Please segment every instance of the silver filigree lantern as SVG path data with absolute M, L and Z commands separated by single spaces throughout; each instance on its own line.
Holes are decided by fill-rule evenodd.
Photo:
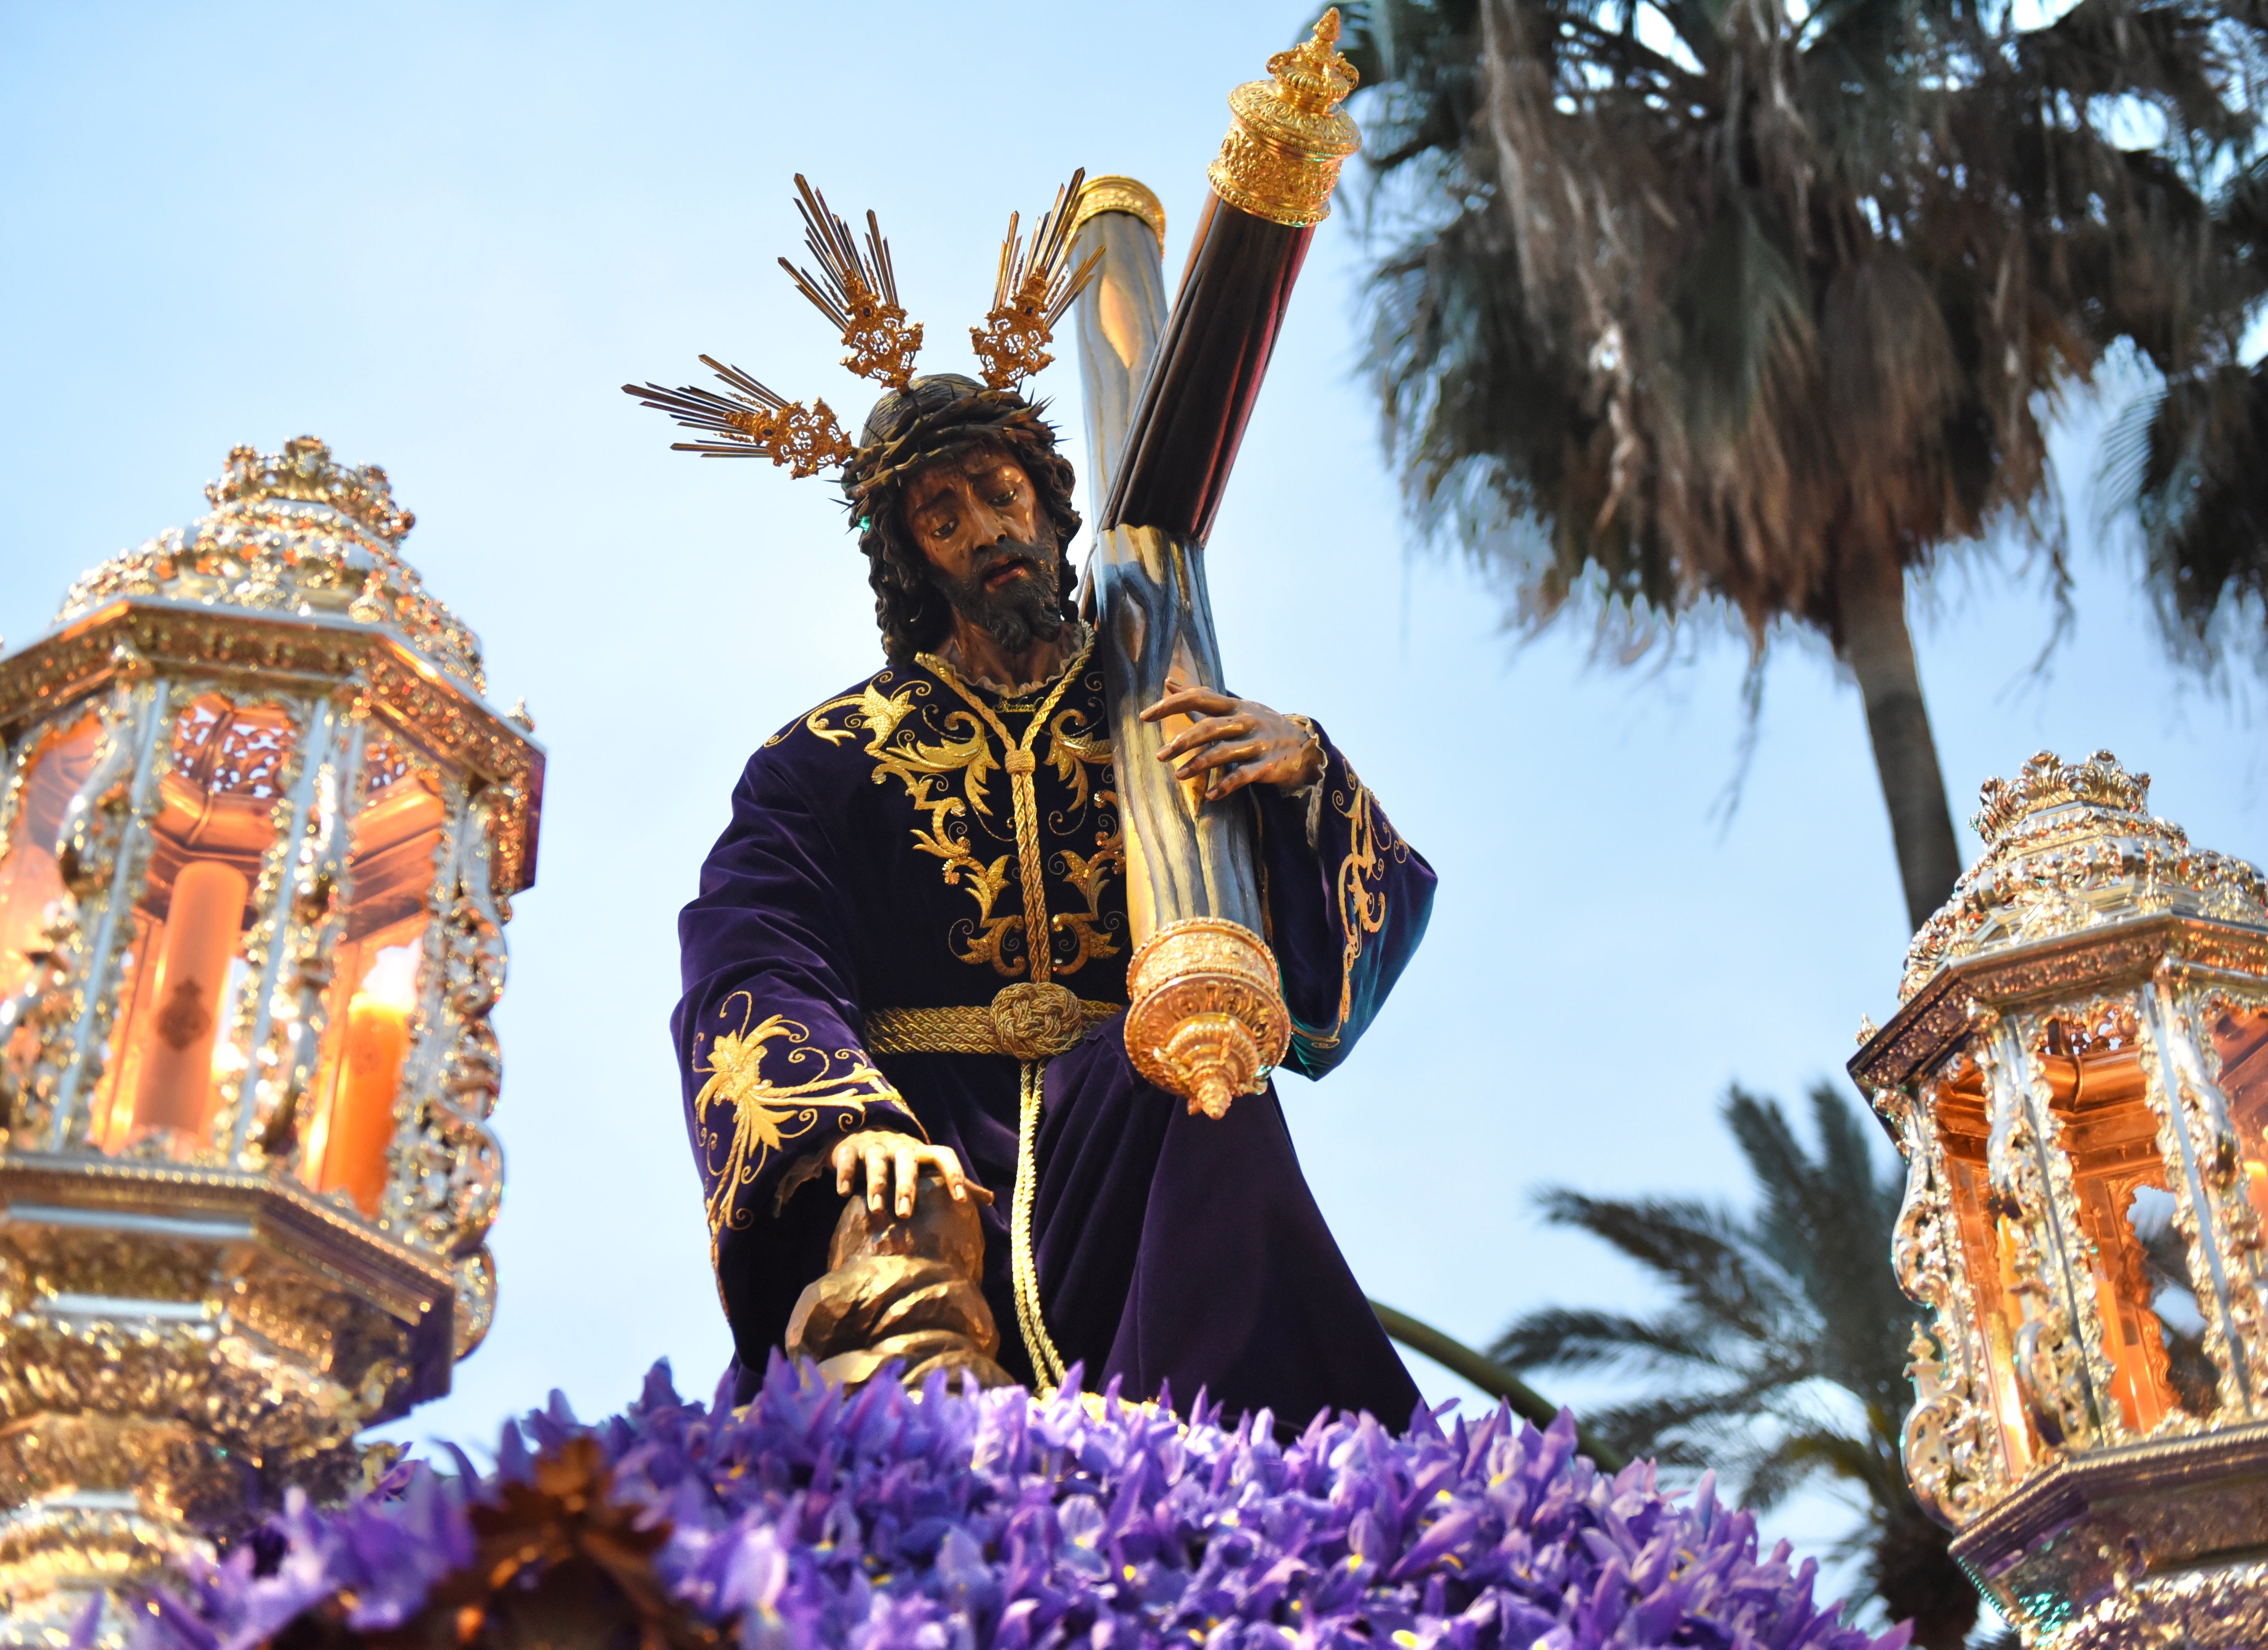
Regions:
M 1952 1550 L 2031 1646 L 2250 1646 L 2268 1642 L 2268 888 L 2253 866 L 2191 845 L 2179 828 L 2147 814 L 2147 783 L 2102 752 L 2079 764 L 2036 755 L 2014 783 L 1988 782 L 1976 821 L 1987 850 L 1911 944 L 1895 1019 L 1866 1038 L 1851 1068 L 1900 1144 L 1910 1169 L 1893 1259 L 1904 1290 L 1930 1311 L 1913 1340 L 1917 1400 L 1902 1440 L 1907 1474 L 1923 1506 L 1957 1531 Z
M 208 494 L 214 513 L 94 570 L 70 590 L 54 630 L 0 662 L 0 1643 L 48 1644 L 97 1591 L 162 1568 L 286 1481 L 335 1493 L 360 1465 L 356 1433 L 440 1394 L 490 1324 L 496 1283 L 484 1239 L 502 1190 L 501 1155 L 486 1125 L 501 1071 L 488 1015 L 503 986 L 509 896 L 531 882 L 544 760 L 526 721 L 488 706 L 476 641 L 395 555 L 412 517 L 394 507 L 383 471 L 336 465 L 323 444 L 303 437 L 268 457 L 239 447 Z

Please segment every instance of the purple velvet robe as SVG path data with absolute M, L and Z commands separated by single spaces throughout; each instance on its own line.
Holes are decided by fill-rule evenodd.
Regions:
M 998 1201 L 986 1211 L 986 1293 L 1002 1334 L 1001 1363 L 1020 1381 L 1034 1379 L 1010 1289 L 1010 1207 L 1018 1154 L 1020 1063 L 1001 1054 L 868 1054 L 861 1042 L 865 1015 L 879 1009 L 983 1005 L 1030 970 L 1006 748 L 1033 751 L 1053 981 L 1093 1003 L 1124 1005 L 1129 950 L 1122 843 L 1101 664 L 1084 653 L 1062 678 L 1027 697 L 1002 700 L 930 658 L 886 669 L 789 724 L 754 754 L 733 796 L 733 819 L 703 867 L 699 895 L 680 917 L 684 995 L 673 1020 L 721 1294 L 744 1368 L 761 1371 L 799 1292 L 821 1272 L 840 1204 L 831 1173 L 798 1184 L 788 1169 L 858 1128 L 893 1128 L 950 1146 Z M 1302 1176 L 1273 1086 L 1211 1121 L 1133 1073 L 1119 1015 L 1044 1066 L 1032 1241 L 1043 1324 L 1063 1359 L 1084 1361 L 1090 1386 L 1119 1376 L 1130 1398 L 1207 1391 L 1233 1414 L 1263 1405 L 1300 1425 L 1323 1406 L 1366 1410 L 1398 1426 L 1418 1396 L 1331 1238 Z M 1316 1077 L 1341 1060 L 1382 1003 L 1425 929 L 1434 879 L 1326 738 L 1327 773 L 1305 804 L 1255 785 L 1269 924 L 1296 1029 L 1286 1064 Z

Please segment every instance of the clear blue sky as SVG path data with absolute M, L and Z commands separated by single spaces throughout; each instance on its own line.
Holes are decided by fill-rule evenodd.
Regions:
M 405 553 L 486 642 L 496 700 L 527 699 L 551 756 L 539 880 L 512 923 L 500 1131 L 509 1160 L 497 1329 L 445 1399 L 395 1430 L 478 1438 L 557 1384 L 585 1414 L 618 1407 L 657 1355 L 703 1389 L 726 1357 L 665 1021 L 677 990 L 674 924 L 747 751 L 777 726 L 880 662 L 862 568 L 823 483 L 668 453 L 669 427 L 616 392 L 624 379 L 688 380 L 701 350 L 738 362 L 792 396 L 826 395 L 855 427 L 871 391 L 833 366 L 839 347 L 771 263 L 797 247 L 790 174 L 804 170 L 848 216 L 879 210 L 932 369 L 964 369 L 1010 208 L 1035 211 L 1073 166 L 1138 174 L 1165 197 L 1176 269 L 1233 85 L 1288 41 L 1298 4 L 1145 5 L 0 6 L 0 634 L 29 640 L 79 570 L 195 515 L 229 446 L 316 433 L 349 462 L 381 462 L 419 519 Z M 1321 718 L 1441 876 L 1432 932 L 1381 1020 L 1340 1073 L 1284 1093 L 1307 1175 L 1370 1292 L 1476 1342 L 1543 1301 L 1642 1304 L 1635 1278 L 1589 1243 L 1539 1228 L 1525 1193 L 1547 1180 L 1607 1191 L 1742 1190 L 1714 1108 L 1732 1080 L 1792 1100 L 1847 1057 L 1860 1014 L 1887 1015 L 1906 933 L 1858 696 L 1816 645 L 1775 645 L 1753 770 L 1729 824 L 1711 811 L 1736 767 L 1742 644 L 1701 626 L 1673 661 L 1626 673 L 1591 662 L 1581 626 L 1515 649 L 1491 593 L 1453 558 L 1412 557 L 1354 359 L 1360 244 L 1344 212 L 1322 228 L 1209 554 L 1224 651 L 1239 690 Z M 2099 531 L 2090 432 L 2063 444 L 2078 578 L 2076 628 L 2041 679 L 2026 676 L 2050 618 L 2021 554 L 1965 553 L 1919 600 L 1923 675 L 1957 811 L 2036 748 L 2110 749 L 2156 776 L 2156 806 L 2213 847 L 2262 858 L 2264 782 L 2257 685 L 2205 695 L 2167 665 L 2124 537 Z M 1078 453 L 1077 374 L 1059 365 L 1047 381 Z

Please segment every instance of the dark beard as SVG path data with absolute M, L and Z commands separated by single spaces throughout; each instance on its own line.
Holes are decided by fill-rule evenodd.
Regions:
M 976 554 L 966 578 L 955 579 L 938 571 L 933 577 L 957 613 L 968 622 L 987 631 L 1007 655 L 1020 655 L 1037 640 L 1051 640 L 1061 633 L 1064 622 L 1061 609 L 1058 556 L 1052 546 L 1004 540 Z M 1022 562 L 1028 572 L 997 591 L 985 588 L 985 578 L 1010 561 Z

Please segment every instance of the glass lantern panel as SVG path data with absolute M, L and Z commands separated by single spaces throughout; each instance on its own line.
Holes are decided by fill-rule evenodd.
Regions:
M 2268 1228 L 2268 1005 L 2217 996 L 2205 1008 L 2208 1038 L 2216 1057 L 2219 1081 L 2236 1136 L 2246 1193 L 2254 1213 Z
M 322 1057 L 313 1087 L 315 1101 L 299 1173 L 313 1190 L 346 1193 L 365 1215 L 377 1215 L 382 1198 L 398 1124 L 395 1109 L 418 1019 L 425 933 L 446 814 L 437 781 L 388 738 L 372 737 L 365 746 L 363 796 L 350 826 L 347 922 L 335 950 Z
M 144 889 L 135 908 L 117 1050 L 95 1095 L 92 1137 L 99 1148 L 114 1152 L 149 1140 L 173 1157 L 188 1158 L 204 1145 L 217 1094 L 249 1066 L 239 1016 L 251 975 L 245 952 L 247 928 L 257 920 L 250 902 L 276 829 L 272 817 L 298 731 L 288 710 L 273 703 L 240 706 L 217 693 L 193 701 L 174 724 Z
M 13 996 L 30 980 L 40 954 L 47 949 L 46 930 L 55 906 L 65 895 L 55 850 L 68 805 L 92 769 L 102 731 L 99 717 L 92 713 L 48 727 L 26 761 L 11 831 L 0 858 L 0 999 Z
M 2129 1430 L 2146 1434 L 2175 1411 L 2206 1418 L 2217 1408 L 2217 1373 L 2204 1347 L 2205 1323 L 2189 1267 L 2186 1242 L 2174 1219 L 2176 1200 L 2158 1147 L 2158 1128 L 2136 1039 L 2136 1014 L 2132 1000 L 2120 998 L 2046 1020 L 2032 1050 L 2046 1079 L 2080 1204 L 2081 1228 L 2092 1252 L 2087 1258 L 2117 1401 Z
M 2004 1220 L 1995 1213 L 1989 1170 L 1990 1115 L 1984 1076 L 1975 1061 L 1965 1055 L 1931 1084 L 1928 1100 L 1943 1156 L 1951 1218 L 1957 1230 L 1963 1271 L 1975 1314 L 1974 1330 L 1988 1363 L 1977 1396 L 1988 1413 L 1987 1434 L 1997 1437 L 2007 1477 L 2021 1477 L 2028 1470 L 2040 1447 L 2016 1381 L 2014 1350 L 2024 1317 L 2003 1241 Z

